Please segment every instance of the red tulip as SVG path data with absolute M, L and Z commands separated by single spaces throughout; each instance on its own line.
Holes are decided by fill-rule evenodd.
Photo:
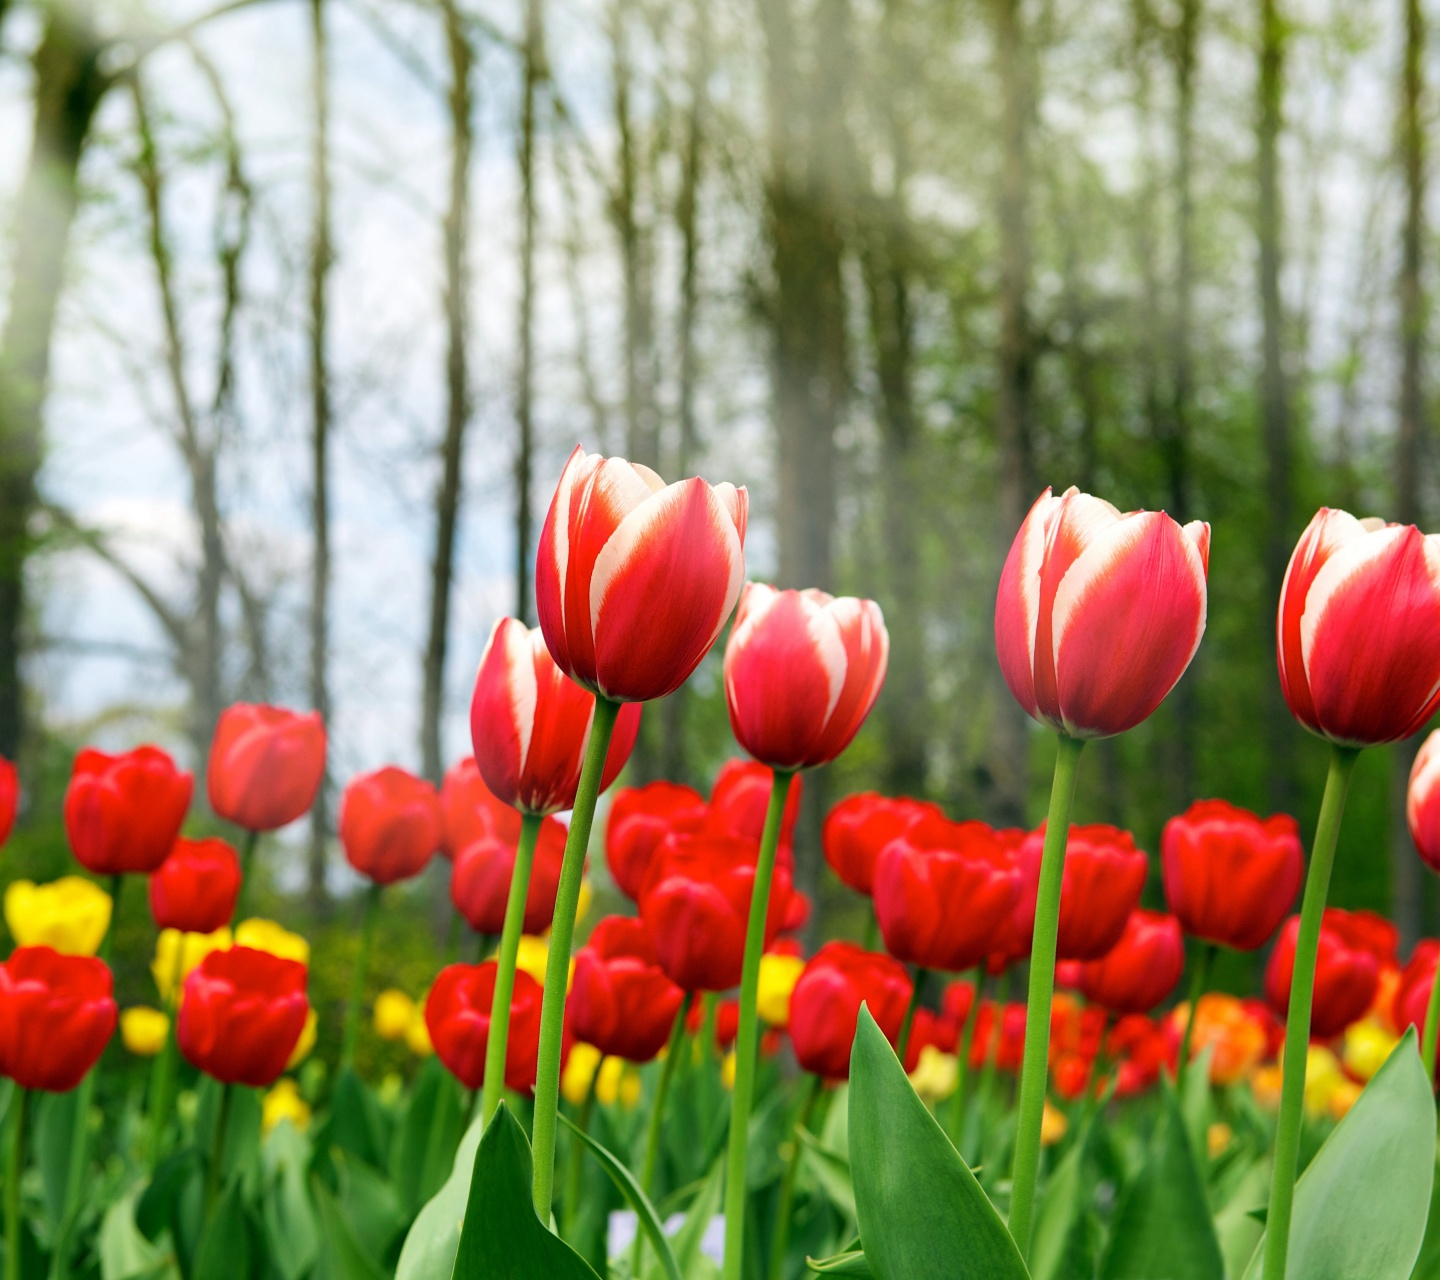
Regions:
M 319 712 L 298 713 L 274 706 L 239 703 L 227 708 L 218 720 L 210 752 L 207 777 L 210 805 L 216 814 L 250 831 L 270 831 L 284 826 L 306 813 L 313 804 L 325 774 L 326 732 Z
M 822 830 L 822 845 L 825 859 L 843 883 L 868 897 L 873 891 L 876 863 L 884 846 L 907 830 L 923 817 L 944 817 L 939 807 L 931 803 L 902 798 L 890 799 L 873 792 L 861 792 L 843 799 L 829 811 Z
M 1238 950 L 1253 951 L 1268 942 L 1294 901 L 1304 873 L 1304 857 L 1297 823 L 1285 814 L 1264 819 L 1221 800 L 1196 801 L 1186 812 L 1166 823 L 1161 842 L 1164 885 L 1168 904 L 1187 934 Z
M 496 798 L 485 785 L 473 756 L 467 756 L 455 764 L 445 775 L 440 792 L 441 824 L 441 852 L 451 861 L 465 846 L 485 837 L 496 836 L 513 847 L 518 841 L 521 829 L 521 816 L 514 807 Z
M 1083 1005 L 1075 998 L 1063 992 L 1055 996 L 1051 1009 L 1050 1056 L 1053 1063 L 1060 1054 L 1071 1053 L 1092 1059 L 1099 1053 L 1109 1016 L 1103 1008 Z
M 1083 963 L 1077 985 L 1088 1001 L 1118 1014 L 1147 1013 L 1166 999 L 1178 984 L 1185 966 L 1184 940 L 1178 920 L 1173 916 L 1137 909 L 1131 913 L 1120 940 L 1103 958 Z
M 1399 930 L 1393 923 L 1373 911 L 1363 910 L 1348 911 L 1337 908 L 1327 908 L 1324 916 L 1325 926 L 1333 930 L 1352 948 L 1367 952 L 1376 960 L 1377 967 L 1382 970 L 1389 966 L 1398 966 Z
M 541 532 L 535 572 L 536 607 L 549 649 L 561 670 L 584 687 L 615 701 L 647 701 L 677 690 L 708 652 L 735 606 L 744 578 L 743 544 L 748 512 L 747 491 L 725 483 L 713 487 L 696 478 L 668 486 L 649 468 L 586 453 L 578 446 L 567 462 Z
M 942 1015 L 922 1006 L 915 1011 L 903 1064 L 907 1073 L 916 1070 L 924 1047 L 932 1047 L 945 1054 L 953 1054 L 957 1051 L 960 1028 Z
M 724 678 L 731 728 L 741 746 L 759 761 L 775 769 L 794 770 L 822 765 L 836 758 L 852 741 L 879 695 L 888 662 L 889 639 L 879 606 L 872 601 L 849 597 L 835 598 L 819 590 L 783 591 L 754 582 L 745 585 L 725 653 Z
M 192 774 L 179 770 L 170 756 L 159 748 L 146 745 L 114 757 L 88 747 L 76 756 L 64 803 L 64 820 L 71 849 L 80 864 L 96 875 L 153 872 L 172 850 L 190 803 L 193 786 Z
M 452 902 L 477 933 L 495 935 L 501 934 L 517 849 L 516 844 L 502 840 L 498 835 L 479 839 L 462 849 L 455 859 L 451 871 L 450 891 Z M 568 828 L 556 819 L 549 816 L 541 821 L 526 899 L 523 932 L 541 934 L 552 923 Z
M 997 929 L 990 954 L 987 958 L 987 970 L 994 975 L 1002 973 L 1012 964 L 1029 956 L 1032 944 L 1034 917 L 1038 892 L 1039 861 L 1029 858 L 1022 858 L 1019 853 L 1031 833 L 1019 828 L 996 829 L 995 836 L 1002 849 L 1012 858 L 1021 873 L 1021 887 L 1014 906 L 1004 922 Z
M 756 843 L 722 835 L 668 835 L 649 871 L 640 896 L 640 914 L 660 965 L 674 982 L 686 990 L 722 991 L 739 984 L 758 850 Z M 787 867 L 777 863 L 766 921 L 765 942 L 773 941 L 788 913 L 792 877 Z
M 1071 488 L 1057 499 L 1048 487 L 1031 509 L 1014 540 L 1000 579 L 995 616 L 995 638 L 1002 672 L 1013 695 L 1032 717 L 1074 738 L 1097 738 L 1122 733 L 1149 717 L 1188 667 L 1205 629 L 1210 529 L 1203 521 L 1181 526 L 1163 512 L 1120 512 L 1109 503 Z
M 209 953 L 184 981 L 176 1034 L 181 1052 L 195 1068 L 225 1083 L 267 1088 L 283 1073 L 304 1029 L 309 1007 L 306 994 L 307 972 L 304 964 L 247 947 L 238 946 Z
M 242 879 L 240 864 L 235 850 L 225 841 L 215 837 L 193 840 L 182 837 L 159 869 L 150 875 L 148 884 L 151 912 L 157 927 L 202 934 L 212 933 L 230 923 L 240 891 Z
M 1429 735 L 1417 753 L 1409 777 L 1406 812 L 1410 834 L 1420 857 L 1433 870 L 1440 872 L 1440 786 L 1440 729 Z M 0 843 L 3 843 L 4 823 L 0 816 Z M 0 800 L 0 812 L 4 801 Z
M 1065 1053 L 1057 1056 L 1052 1054 L 1051 1076 L 1056 1093 L 1064 1100 L 1073 1102 L 1088 1095 L 1094 1060 L 1075 1053 Z
M 718 772 L 711 792 L 709 817 L 706 828 L 717 833 L 727 834 L 758 843 L 761 839 L 773 779 L 770 767 L 756 762 L 733 759 L 726 762 Z M 803 790 L 803 777 L 798 776 L 793 779 L 782 815 L 780 845 L 782 852 L 791 848 Z
M 1337 742 L 1360 746 L 1396 741 L 1417 732 L 1440 705 L 1440 536 L 1424 536 L 1414 527 L 1357 519 L 1345 512 L 1322 507 L 1301 536 L 1287 569 L 1277 616 L 1277 659 L 1283 692 L 1292 713 L 1308 730 Z
M 1096 960 L 1107 954 L 1120 940 L 1131 912 L 1137 907 L 1148 875 L 1148 860 L 1128 832 L 1106 824 L 1070 827 L 1062 882 L 1057 949 L 1057 960 Z M 1044 837 L 1044 826 L 1029 834 L 1018 852 L 1021 861 L 1029 864 L 1025 880 L 1029 897 L 1025 905 L 1027 946 L 1032 927 Z
M 620 789 L 611 802 L 605 839 L 606 861 L 616 886 L 632 901 L 637 900 L 651 861 L 663 840 L 669 833 L 692 834 L 706 823 L 709 811 L 699 793 L 687 786 L 665 781 L 655 781 L 641 787 Z
M 809 921 L 812 910 L 812 904 L 808 895 L 795 888 L 791 894 L 788 907 L 781 926 L 782 932 L 793 933 L 803 929 Z
M 724 1053 L 733 1045 L 738 1035 L 739 1005 L 736 999 L 724 999 L 717 1001 L 714 1037 L 714 1044 L 717 1051 Z M 693 1001 L 686 1019 L 686 1028 L 690 1035 L 698 1037 L 704 1029 L 705 1010 L 701 1001 Z M 765 1044 L 762 1038 L 762 1051 L 765 1051 Z
M 18 774 L 14 764 L 0 756 L 0 846 L 4 845 L 12 830 L 18 807 L 19 797 Z
M 424 869 L 441 842 L 441 814 L 438 796 L 433 785 L 393 765 L 353 778 L 342 796 L 338 831 L 346 857 L 354 869 L 378 885 L 386 885 L 418 875 Z
M 1336 927 L 1336 911 L 1327 908 L 1320 934 L 1311 1021 L 1311 1034 L 1314 1039 L 1326 1040 L 1338 1035 L 1364 1014 L 1370 1006 L 1378 987 L 1379 965 L 1371 951 L 1349 944 Z M 1290 990 L 1300 920 L 1293 915 L 1283 926 L 1266 970 L 1265 993 L 1271 1005 L 1283 1016 L 1288 1012 Z
M 468 1089 L 479 1089 L 483 1080 L 497 965 L 495 960 L 476 965 L 453 964 L 438 974 L 425 1003 L 425 1022 L 433 1045 L 444 1066 Z M 517 1092 L 528 1093 L 534 1088 L 537 1067 L 542 988 L 526 971 L 517 970 L 513 989 L 505 1069 L 505 1086 Z
M 1397 1030 L 1402 1032 L 1412 1024 L 1423 1034 L 1428 1005 L 1440 957 L 1440 942 L 1426 939 L 1417 943 L 1407 964 L 1401 974 L 1393 999 L 1391 1018 Z
M 946 985 L 942 998 L 942 1011 L 945 1017 L 957 1027 L 962 1027 L 969 1018 L 974 1005 L 976 990 L 974 983 L 963 980 L 956 980 Z
M 878 859 L 874 887 L 875 908 L 887 950 L 898 959 L 928 969 L 959 971 L 973 967 L 992 950 L 996 934 L 1008 917 L 1021 890 L 1020 870 L 988 826 L 979 822 L 953 823 L 942 817 L 927 816 L 885 846 Z
M 808 961 L 791 994 L 789 1030 L 798 1063 L 805 1070 L 832 1080 L 847 1079 L 860 1006 L 864 1003 L 893 1047 L 897 1042 L 911 994 L 912 983 L 902 964 L 888 956 L 866 950 L 847 942 L 829 942 Z
M 1022 1064 L 1025 1038 L 1026 1005 L 1013 1003 L 997 1007 L 993 1001 L 983 1001 L 976 1014 L 970 1061 L 971 1067 L 979 1069 L 989 1060 L 994 1061 L 998 1069 L 1008 1072 L 1017 1072 Z
M 1168 1027 L 1141 1015 L 1129 1015 L 1119 1019 L 1106 1040 L 1106 1053 L 1116 1063 L 1116 1097 L 1132 1097 L 1152 1087 L 1158 1082 L 1162 1069 L 1173 1075 L 1177 1068 L 1179 1043 Z
M 574 1038 L 592 1045 L 603 1053 L 642 1063 L 652 1060 L 666 1043 L 685 995 L 660 967 L 641 920 L 611 915 L 598 922 L 586 945 L 576 953 L 574 975 L 566 1006 Z
M 0 967 L 0 1073 L 12 1079 L 22 1088 L 64 1093 L 76 1087 L 100 1057 L 118 1022 L 111 972 L 104 962 L 95 958 L 60 954 L 48 946 L 18 947 Z
M 514 618 L 502 618 L 495 623 L 480 662 L 471 705 L 470 722 L 475 759 L 487 787 L 497 798 L 525 812 L 548 814 L 573 807 L 595 707 L 595 696 L 565 677 L 551 657 L 539 629 L 528 629 Z M 641 711 L 638 705 L 621 710 L 609 746 L 601 781 L 601 790 L 609 786 L 627 762 L 638 732 Z

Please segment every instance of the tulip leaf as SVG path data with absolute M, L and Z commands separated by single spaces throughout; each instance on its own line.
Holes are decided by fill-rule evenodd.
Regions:
M 240 1185 L 232 1182 L 215 1205 L 202 1230 L 196 1252 L 194 1275 L 209 1280 L 249 1280 L 251 1269 L 251 1240 Z
M 317 1210 L 324 1246 L 320 1251 L 314 1275 L 315 1280 L 384 1280 L 384 1273 L 368 1255 L 334 1197 L 321 1179 L 312 1175 L 311 1188 Z
M 915 1092 L 895 1054 L 866 1008 L 862 1008 L 852 1052 L 849 1109 L 849 1140 L 858 1222 L 868 1265 L 876 1280 L 1024 1280 L 1029 1274 L 1003 1221 L 963 1160 Z
M 333 1145 L 351 1153 L 375 1167 L 383 1169 L 386 1165 L 384 1154 L 386 1150 L 385 1119 L 373 1094 L 351 1067 L 341 1071 L 334 1088 L 330 1111 L 323 1130 L 323 1135 L 317 1144 L 322 1151 Z
M 824 1259 L 807 1259 L 807 1264 L 811 1272 L 823 1275 L 830 1275 L 855 1278 L 853 1280 L 871 1280 L 873 1275 L 863 1250 L 853 1250 Z
M 852 1174 L 848 1159 L 830 1148 L 804 1128 L 795 1130 L 805 1162 L 828 1199 L 851 1223 L 856 1220 L 855 1198 Z
M 1419 1056 L 1412 1027 L 1319 1150 L 1296 1185 L 1286 1280 L 1409 1280 L 1424 1239 L 1435 1174 L 1436 1111 L 1433 1093 Z M 1244 1280 L 1258 1280 L 1263 1268 L 1264 1238 L 1260 1239 Z
M 270 1259 L 283 1280 L 300 1280 L 308 1274 L 316 1261 L 319 1247 L 319 1232 L 307 1185 L 307 1171 L 311 1156 L 311 1146 L 288 1119 L 283 1119 L 267 1137 L 262 1152 L 268 1184 L 261 1208 Z
M 693 1274 L 706 1233 L 719 1210 L 722 1202 L 725 1168 L 725 1158 L 718 1157 L 692 1202 L 682 1227 L 675 1237 L 673 1247 L 675 1259 L 683 1274 L 688 1277 Z
M 598 1280 L 595 1270 L 539 1220 L 532 1205 L 532 1157 L 525 1133 L 503 1102 L 479 1142 L 452 1280 Z
M 1101 1280 L 1224 1280 L 1224 1266 L 1202 1179 L 1194 1157 L 1178 1098 L 1167 1082 L 1162 1085 L 1163 1109 L 1148 1159 L 1132 1183 L 1118 1211 L 1100 1271 Z
M 139 1280 L 143 1278 L 175 1275 L 174 1267 L 166 1252 L 145 1238 L 135 1224 L 134 1212 L 138 1193 L 137 1187 L 110 1204 L 102 1219 L 96 1244 L 102 1280 Z
M 482 1122 L 477 1118 L 468 1128 L 457 1151 L 450 1176 L 441 1188 L 422 1208 L 406 1237 L 396 1271 L 396 1280 L 451 1280 L 459 1245 L 462 1223 L 469 1194 L 476 1157 L 482 1134 Z
M 436 1057 L 430 1057 L 418 1073 L 391 1149 L 390 1171 L 403 1203 L 412 1214 L 438 1191 L 448 1175 L 464 1125 L 464 1116 L 457 1084 Z
M 1046 1181 L 1035 1227 L 1029 1263 L 1032 1280 L 1058 1280 L 1066 1274 L 1065 1267 L 1076 1233 L 1077 1224 L 1082 1220 L 1087 1189 L 1082 1177 L 1089 1132 L 1088 1122 Z
M 1227 1202 L 1215 1215 L 1215 1228 L 1228 1276 L 1238 1277 L 1242 1275 L 1263 1231 L 1263 1218 L 1258 1222 L 1252 1212 L 1266 1203 L 1270 1192 L 1272 1164 L 1268 1159 L 1259 1159 L 1250 1164 L 1237 1183 Z
M 639 1225 L 659 1259 L 662 1268 L 668 1280 L 682 1280 L 681 1272 L 654 1206 L 627 1167 L 594 1138 L 562 1115 L 561 1120 L 596 1158 L 632 1209 L 636 1212 Z

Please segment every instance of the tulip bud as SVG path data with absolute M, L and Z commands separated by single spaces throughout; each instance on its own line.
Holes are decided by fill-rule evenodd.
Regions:
M 1407 796 L 1406 817 L 1411 836 L 1420 857 L 1433 870 L 1440 872 L 1440 785 L 1440 729 L 1429 735 L 1417 753 L 1410 773 Z
M 47 946 L 17 948 L 0 967 L 0 1072 L 22 1088 L 64 1093 L 76 1087 L 101 1055 L 118 1022 L 111 971 L 101 959 L 64 955 Z
M 1380 967 L 1374 953 L 1346 938 L 1345 913 L 1333 908 L 1325 909 L 1319 941 L 1310 1030 L 1313 1037 L 1324 1041 L 1338 1035 L 1368 1010 L 1377 987 Z M 1265 973 L 1265 995 L 1278 1014 L 1287 1014 L 1300 920 L 1292 915 L 1281 931 Z
M 666 1044 L 685 993 L 662 970 L 641 920 L 610 915 L 597 923 L 587 944 L 574 957 L 574 979 L 566 1011 L 575 1039 L 596 1047 L 601 1053 L 643 1064 L 654 1058 Z
M 312 1116 L 310 1107 L 301 1096 L 295 1082 L 288 1078 L 281 1078 L 265 1095 L 262 1101 L 261 1127 L 264 1134 L 269 1134 L 282 1120 L 290 1122 L 298 1132 L 303 1133 L 308 1129 Z
M 704 829 L 710 832 L 732 836 L 757 843 L 762 839 L 764 823 L 773 782 L 773 771 L 765 764 L 732 758 L 720 767 L 711 790 L 708 816 Z M 793 861 L 793 839 L 803 792 L 803 776 L 796 776 L 792 781 L 781 820 L 780 861 Z
M 790 1033 L 797 1060 L 803 1069 L 833 1080 L 848 1079 L 851 1053 L 860 1007 L 864 1003 L 891 1045 L 896 1045 L 911 995 L 912 981 L 902 965 L 885 954 L 870 952 L 848 942 L 831 942 L 822 947 L 807 963 L 790 997 Z
M 610 805 L 605 840 L 606 861 L 617 888 L 633 901 L 637 899 L 650 864 L 663 839 L 672 832 L 691 834 L 701 829 L 710 814 L 703 798 L 690 787 L 661 780 L 640 787 L 624 788 L 616 793 Z
M 466 756 L 446 772 L 440 792 L 442 827 L 441 853 L 452 861 L 462 848 L 482 838 L 497 836 L 512 847 L 518 843 L 521 827 L 521 816 L 515 808 L 495 797 L 485 784 L 473 756 Z
M 1107 954 L 1119 941 L 1132 911 L 1137 907 L 1147 878 L 1149 864 L 1145 853 L 1137 849 L 1130 833 L 1104 823 L 1070 827 L 1063 874 L 1056 955 L 1059 960 L 1096 960 Z M 1045 829 L 1043 825 L 1024 839 L 1017 856 L 1024 870 L 1025 896 L 1025 953 L 1029 954 Z
M 4 915 L 11 933 L 18 946 L 48 946 L 63 954 L 89 956 L 96 954 L 109 928 L 113 905 L 110 895 L 92 881 L 79 876 L 66 876 L 48 884 L 36 885 L 27 880 L 15 880 L 5 890 Z
M 460 850 L 451 869 L 450 898 L 472 929 L 481 934 L 499 935 L 502 931 L 517 849 L 516 845 L 493 835 L 478 840 Z M 567 836 L 566 826 L 551 816 L 541 821 L 527 893 L 523 926 L 525 933 L 538 934 L 551 927 Z
M 450 965 L 439 973 L 425 1003 L 425 1022 L 433 1047 L 445 1066 L 467 1089 L 479 1089 L 483 1080 L 497 965 L 494 960 L 478 965 Z M 522 970 L 517 970 L 513 990 L 505 1069 L 505 1087 L 527 1094 L 534 1088 L 538 1055 L 542 986 Z
M 416 1003 L 404 992 L 394 989 L 383 990 L 376 998 L 373 1009 L 373 1028 L 380 1038 L 389 1041 L 403 1040 L 416 1013 Z
M 149 898 L 152 916 L 159 928 L 194 933 L 211 933 L 229 924 L 240 892 L 242 876 L 238 855 L 229 844 L 218 838 L 191 840 L 182 837 L 160 868 L 149 876 Z
M 439 847 L 441 838 L 439 798 L 432 785 L 398 767 L 388 766 L 353 779 L 342 796 L 338 828 L 343 848 L 351 867 L 378 885 L 386 885 L 419 875 Z
M 870 791 L 849 796 L 834 806 L 826 817 L 822 830 L 822 847 L 826 861 L 844 884 L 868 897 L 873 891 L 875 869 L 882 849 L 924 817 L 944 817 L 937 805 L 905 798 L 889 799 Z
M 296 820 L 311 808 L 325 776 L 326 732 L 319 712 L 299 713 L 275 706 L 240 703 L 227 708 L 219 717 L 210 751 L 207 780 L 211 808 L 219 816 L 253 832 L 276 830 Z
M 123 1044 L 128 1052 L 139 1057 L 155 1057 L 163 1050 L 168 1038 L 170 1019 L 164 1012 L 147 1006 L 134 1006 L 119 1013 L 119 1022 Z
M 156 869 L 171 851 L 188 810 L 193 787 L 192 775 L 177 768 L 169 755 L 155 746 L 143 746 L 114 757 L 88 747 L 76 756 L 64 803 L 64 820 L 71 849 L 78 861 L 95 875 L 148 873 Z
M 177 1039 L 183 1056 L 197 1069 L 225 1083 L 267 1088 L 282 1074 L 300 1042 L 310 1011 L 306 994 L 307 972 L 303 964 L 242 946 L 210 952 L 185 979 L 177 1026 Z
M 1185 960 L 1184 943 L 1179 923 L 1173 916 L 1137 909 L 1130 916 L 1120 939 L 1103 958 L 1081 964 L 1078 986 L 1088 1001 L 1118 1014 L 1147 1013 L 1165 1000 L 1175 988 L 1183 973 Z

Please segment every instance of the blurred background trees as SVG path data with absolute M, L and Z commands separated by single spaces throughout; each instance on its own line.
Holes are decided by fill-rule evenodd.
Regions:
M 1324 755 L 1284 713 L 1273 660 L 1273 609 L 1293 540 L 1321 503 L 1432 526 L 1437 518 L 1430 310 L 1436 258 L 1428 186 L 1434 52 L 1422 0 L 396 0 L 0 0 L 0 752 L 22 759 L 35 831 L 57 811 L 65 745 L 159 737 L 200 765 L 216 712 L 237 696 L 324 707 L 333 726 L 332 778 L 391 759 L 435 775 L 468 748 L 468 686 L 492 618 L 531 607 L 533 541 L 563 457 L 578 441 L 658 468 L 750 484 L 754 575 L 879 598 L 892 631 L 892 669 L 876 717 L 832 775 L 809 783 L 801 882 L 830 901 L 817 850 L 824 802 L 861 786 L 936 797 L 955 814 L 1030 825 L 1042 816 L 1050 745 L 1013 706 L 992 656 L 991 602 L 1005 548 L 1040 488 L 1070 485 L 1214 526 L 1209 631 L 1190 675 L 1150 723 L 1086 755 L 1081 819 L 1127 824 L 1153 853 L 1164 820 L 1201 795 L 1314 815 Z M 1390 911 L 1410 936 L 1436 925 L 1436 904 L 1403 831 L 1408 744 L 1364 757 L 1337 871 L 1336 902 Z M 679 696 L 649 711 L 631 775 L 705 782 L 732 748 L 715 657 Z M 277 886 L 322 911 L 343 882 L 326 866 L 334 807 L 319 806 L 308 852 L 276 859 Z

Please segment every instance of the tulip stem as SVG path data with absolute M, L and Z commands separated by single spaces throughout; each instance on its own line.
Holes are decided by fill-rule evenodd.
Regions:
M 985 1149 L 987 1115 L 993 1095 L 999 1055 L 1003 1042 L 1004 1027 L 1003 1016 L 1009 997 L 1011 975 L 1007 968 L 997 979 L 992 1011 L 993 1015 L 985 1049 L 977 1096 L 977 1130 L 976 1161 L 982 1160 Z
M 769 1275 L 770 1280 L 783 1280 L 785 1258 L 789 1250 L 790 1232 L 795 1188 L 800 1160 L 800 1130 L 807 1129 L 823 1088 L 823 1078 L 812 1074 L 807 1081 L 801 1108 L 791 1132 L 789 1153 L 786 1157 L 772 1241 Z
M 221 1169 L 224 1157 L 225 1141 L 233 1086 L 226 1082 L 220 1082 L 220 1095 L 205 1182 L 202 1224 L 208 1223 L 214 1210 L 221 1187 Z
M 949 1116 L 949 1135 L 958 1152 L 962 1142 L 964 1122 L 964 1093 L 969 1062 L 981 998 L 985 973 L 983 965 L 972 971 L 973 995 L 962 1026 L 959 1043 L 956 1084 Z
M 1435 1076 L 1437 1052 L 1437 1031 L 1440 1031 L 1440 967 L 1437 967 L 1432 983 L 1431 990 L 1427 1005 L 1421 1050 L 1423 1062 L 1428 1078 L 1433 1081 Z
M 151 1124 L 147 1165 L 153 1175 L 158 1164 L 163 1145 L 163 1137 L 171 1108 L 178 1053 L 178 1020 L 184 972 L 185 934 L 177 933 L 167 1009 L 169 1020 L 165 1042 L 157 1059 L 151 1101 Z
M 551 1219 L 563 1029 L 573 934 L 590 835 L 612 732 L 622 704 L 597 695 L 589 738 L 566 842 L 551 931 L 542 1004 L 533 1125 L 534 1182 L 533 1197 L 537 1214 L 548 1227 Z
M 514 861 L 500 944 L 492 1002 L 484 1072 L 482 1116 L 487 1126 L 503 1098 L 511 1008 L 518 953 L 523 926 L 536 842 L 542 819 L 540 814 L 526 813 L 522 817 L 521 830 Z
M 370 954 L 378 912 L 379 901 L 383 886 L 373 882 L 366 890 L 359 947 L 352 976 L 352 985 L 345 1016 L 340 1065 L 341 1072 L 353 1065 L 360 1029 L 360 1019 Z
M 243 918 L 243 910 L 249 899 L 253 864 L 261 833 L 257 830 L 247 830 L 240 854 L 241 883 L 232 917 L 237 922 Z
M 6 1169 L 5 1192 L 5 1215 L 6 1247 L 5 1280 L 20 1280 L 21 1272 L 20 1262 L 22 1243 L 20 1184 L 23 1170 L 26 1113 L 28 1101 L 28 1091 L 16 1084 L 12 1097 L 12 1119 Z
M 1282 1280 L 1285 1276 L 1301 1126 L 1314 982 L 1321 925 L 1344 806 L 1360 749 L 1334 743 L 1308 870 L 1295 951 L 1286 1028 L 1281 1101 L 1276 1133 L 1272 1188 L 1267 1217 L 1263 1275 L 1269 1280 Z
M 686 1021 L 694 993 L 687 990 L 670 1032 L 648 1120 L 640 1184 L 642 1190 L 648 1197 L 652 1191 L 657 1164 L 665 1106 L 684 1043 Z M 634 1245 L 630 1273 L 632 1277 L 640 1277 L 644 1246 L 644 1236 L 637 1225 L 637 1232 Z
M 703 1016 L 698 1047 L 700 1051 L 700 1059 L 703 1064 L 712 1061 L 718 1052 L 717 1035 L 719 1000 L 719 994 L 715 992 L 705 992 L 703 998 Z
M 1188 1010 L 1177 1064 L 1176 1085 L 1178 1089 L 1184 1083 L 1191 1056 L 1193 1035 L 1199 1002 L 1205 990 L 1206 983 L 1218 951 L 1218 945 L 1208 942 L 1203 942 L 1193 968 L 1188 996 Z
M 1085 741 L 1060 733 L 1041 864 L 1030 966 L 1023 1061 L 1021 1077 L 1009 1223 L 1011 1234 L 1022 1256 L 1028 1259 L 1035 1193 L 1040 1161 L 1041 1135 L 1047 1084 L 1050 1021 L 1054 982 L 1060 903 L 1070 812 L 1075 792 L 1077 769 Z
M 897 1043 L 897 1055 L 901 1063 L 905 1063 L 916 1013 L 922 1002 L 928 971 L 923 967 L 917 966 L 913 979 L 911 996 L 902 1023 Z
M 784 808 L 794 774 L 790 771 L 774 770 L 771 789 L 756 868 L 747 927 L 739 999 L 739 1018 L 727 1158 L 725 1194 L 725 1240 L 722 1280 L 740 1280 L 742 1274 L 749 1122 L 753 1100 L 758 1044 L 757 994 L 760 964 L 764 946 L 772 882 Z

